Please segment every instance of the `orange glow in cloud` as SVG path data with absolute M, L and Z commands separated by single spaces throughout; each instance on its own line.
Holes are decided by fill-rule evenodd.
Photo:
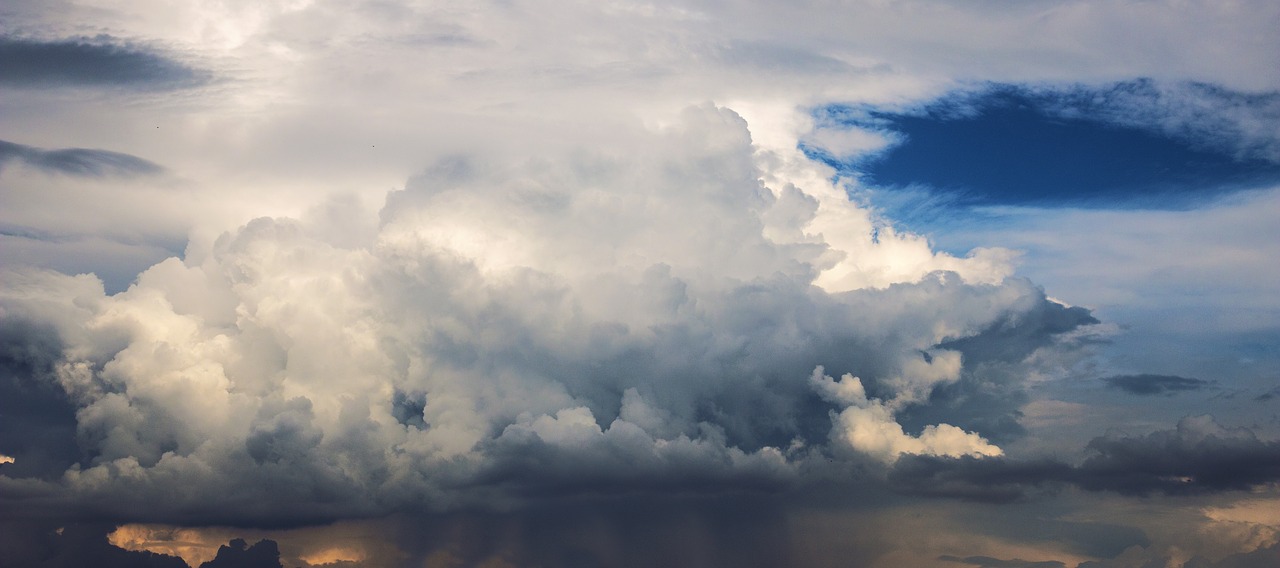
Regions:
M 303 555 L 299 558 L 308 564 L 313 565 L 320 565 L 338 562 L 361 562 L 365 560 L 366 556 L 362 549 L 346 546 L 327 548 L 316 552 Z
M 392 565 L 399 554 L 394 546 L 380 541 L 380 536 L 386 533 L 377 523 L 348 522 L 333 525 L 285 530 L 258 530 L 223 527 L 208 527 L 190 528 L 156 524 L 126 524 L 118 527 L 107 537 L 112 545 L 131 551 L 146 551 L 180 557 L 193 568 L 215 558 L 220 547 L 235 538 L 241 538 L 250 543 L 269 538 L 278 544 L 282 563 L 286 566 L 319 567 L 340 562 L 354 562 L 372 568 Z
M 215 557 L 220 546 L 228 541 L 230 537 L 225 536 L 222 531 L 173 527 L 160 525 L 127 524 L 120 526 L 107 536 L 109 543 L 122 549 L 134 551 L 146 551 L 180 557 L 190 566 L 197 567 Z

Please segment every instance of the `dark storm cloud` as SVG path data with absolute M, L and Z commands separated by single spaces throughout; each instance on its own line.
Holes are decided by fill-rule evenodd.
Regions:
M 1183 568 L 1273 568 L 1280 565 L 1280 542 L 1267 547 L 1261 547 L 1253 551 L 1230 555 L 1215 563 L 1198 556 L 1191 559 L 1185 564 Z
M 1200 390 L 1211 386 L 1210 382 L 1199 379 L 1168 375 L 1140 374 L 1136 375 L 1119 375 L 1102 378 L 1101 380 L 1107 383 L 1109 387 L 1119 389 L 1131 394 L 1142 395 L 1172 394 L 1176 392 Z
M 959 350 L 964 354 L 966 363 L 977 364 L 992 361 L 1020 361 L 1039 348 L 1049 345 L 1060 335 L 1077 329 L 1082 326 L 1101 323 L 1087 308 L 1063 305 L 1052 301 L 1037 304 L 1022 312 L 1012 312 L 987 327 L 979 334 L 942 343 L 940 347 Z
M 897 416 L 907 431 L 917 431 L 928 424 L 947 423 L 969 430 L 981 432 L 995 443 L 1003 443 L 1021 436 L 1025 431 L 1018 421 L 1020 407 L 1028 401 L 1023 382 L 1025 370 L 1021 363 L 1035 351 L 1056 344 L 1069 349 L 1074 345 L 1062 345 L 1066 334 L 1099 322 L 1087 308 L 1066 306 L 1052 301 L 1042 301 L 1024 311 L 1008 314 L 973 336 L 941 343 L 938 347 L 961 351 L 965 365 L 960 380 L 937 385 L 923 403 L 910 405 Z M 1076 344 L 1092 341 L 1087 335 L 1066 340 Z
M 178 88 L 197 84 L 207 79 L 202 72 L 154 50 L 118 42 L 110 37 L 72 39 L 57 41 L 43 41 L 10 37 L 0 37 L 0 84 L 19 87 L 84 86 L 124 86 L 145 89 Z
M 62 343 L 55 330 L 48 326 L 15 317 L 1 317 L 0 322 L 0 435 L 0 453 L 16 459 L 13 463 L 0 465 L 0 473 L 12 477 L 56 477 L 79 459 L 80 453 L 76 441 L 75 407 L 67 398 L 64 392 L 51 381 L 55 365 L 62 353 Z
M 1091 490 L 1109 490 L 1132 495 L 1144 495 L 1153 493 L 1186 494 L 1233 490 L 1245 490 L 1256 485 L 1280 480 L 1280 442 L 1259 440 L 1250 430 L 1224 428 L 1207 416 L 1183 418 L 1175 430 L 1165 430 L 1138 437 L 1106 436 L 1095 438 L 1087 447 L 1093 454 L 1077 469 L 1074 481 L 1083 488 Z
M 1057 561 L 1029 561 L 1018 559 L 1006 560 L 983 556 L 972 556 L 963 558 L 952 556 L 940 556 L 939 560 L 974 566 L 981 568 L 1065 568 L 1065 563 Z
M 73 524 L 63 525 L 47 523 L 35 523 L 28 521 L 0 521 L 0 564 L 17 568 L 71 568 L 89 566 L 97 568 L 190 568 L 181 558 L 145 551 L 128 551 L 110 544 L 106 535 L 116 527 L 110 524 Z
M 815 551 L 795 550 L 784 504 L 780 500 L 757 496 L 712 497 L 669 494 L 582 499 L 574 498 L 560 499 L 507 512 L 476 510 L 406 518 L 403 527 L 415 527 L 397 536 L 401 548 L 412 560 L 404 565 L 432 565 L 423 559 L 451 558 L 450 565 L 467 566 L 495 565 L 589 567 L 610 566 L 699 566 L 771 567 L 819 565 L 808 560 Z
M 1020 461 L 1003 458 L 972 459 L 929 456 L 905 456 L 896 463 L 888 475 L 889 485 L 900 493 L 988 502 L 1011 502 L 1025 498 L 1029 492 L 1069 483 L 1089 491 L 1110 491 L 1126 495 L 1168 494 L 1177 495 L 1247 490 L 1258 485 L 1280 481 L 1280 441 L 1261 441 L 1248 429 L 1223 427 L 1207 416 L 1183 418 L 1176 428 L 1133 437 L 1111 435 L 1095 438 L 1087 446 L 1090 455 L 1077 467 L 1053 460 Z
M 47 172 L 83 177 L 129 176 L 157 174 L 163 172 L 164 168 L 150 161 L 128 154 L 97 149 L 76 148 L 48 150 L 0 140 L 0 170 L 10 161 L 19 161 L 28 166 Z
M 1260 547 L 1252 551 L 1231 554 L 1215 562 L 1198 555 L 1186 560 L 1181 568 L 1273 568 L 1280 565 L 1280 543 Z M 1083 562 L 1076 568 L 1126 568 L 1135 565 L 1122 560 L 1116 559 Z M 1174 565 L 1175 559 L 1167 555 L 1152 558 L 1141 566 L 1169 566 Z
M 893 489 L 903 494 L 961 499 L 968 501 L 995 503 L 1007 503 L 1024 499 L 1030 490 L 1046 483 L 1066 480 L 1071 476 L 1072 468 L 1067 464 L 1051 460 L 1021 461 L 998 458 L 975 459 L 970 457 L 954 458 L 914 455 L 901 457 L 889 473 L 888 481 Z
M 220 547 L 214 559 L 202 564 L 199 568 L 280 568 L 282 565 L 280 561 L 280 553 L 276 542 L 266 538 L 250 546 L 245 540 L 237 538 Z

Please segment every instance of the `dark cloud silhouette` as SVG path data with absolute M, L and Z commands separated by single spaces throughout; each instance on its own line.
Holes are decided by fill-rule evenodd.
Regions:
M 1005 560 L 984 556 L 955 557 L 947 555 L 939 557 L 940 560 L 985 568 L 1065 568 L 1065 563 L 1058 561 L 1029 561 L 1018 559 Z
M 76 440 L 75 408 L 62 389 L 51 381 L 55 365 L 62 355 L 62 342 L 54 328 L 17 317 L 0 317 L 0 454 L 14 458 L 15 462 L 0 465 L 0 474 L 12 477 L 30 477 L 53 478 L 58 476 L 79 459 L 80 453 Z
M 47 150 L 0 140 L 0 170 L 10 161 L 20 161 L 28 166 L 48 172 L 83 177 L 129 176 L 157 174 L 163 172 L 164 168 L 152 162 L 129 154 L 97 149 L 71 148 L 67 149 Z
M 1069 480 L 1073 470 L 1068 464 L 1051 460 L 1023 461 L 994 458 L 977 459 L 970 457 L 954 458 L 912 455 L 901 457 L 888 474 L 888 482 L 893 489 L 904 494 L 961 499 L 969 501 L 995 503 L 1008 503 L 1024 499 L 1030 490 L 1046 483 Z
M 1206 380 L 1169 375 L 1139 374 L 1137 375 L 1119 375 L 1101 378 L 1108 386 L 1136 395 L 1147 395 L 1172 394 L 1176 392 L 1200 390 L 1213 384 Z
M 1246 489 L 1259 484 L 1280 480 L 1280 441 L 1261 441 L 1253 432 L 1242 428 L 1224 428 L 1208 416 L 1183 418 L 1174 430 L 1158 431 L 1145 436 L 1128 437 L 1111 435 L 1095 438 L 1087 447 L 1093 454 L 1076 469 L 1074 482 L 1086 489 L 1115 491 L 1123 494 L 1142 495 L 1154 493 L 1183 494 Z
M 244 539 L 232 539 L 227 545 L 221 545 L 214 559 L 201 564 L 200 568 L 281 568 L 280 553 L 276 542 L 269 539 L 264 539 L 252 545 L 248 545 Z
M 1263 402 L 1275 399 L 1280 396 L 1280 387 L 1276 387 L 1254 398 L 1253 400 L 1259 402 Z
M 1035 304 L 1025 311 L 1011 312 L 973 336 L 942 342 L 938 347 L 962 352 L 965 365 L 959 381 L 943 383 L 934 387 L 925 401 L 907 406 L 897 417 L 905 429 L 914 432 L 923 429 L 927 424 L 948 423 L 970 431 L 980 432 L 995 443 L 1004 443 L 1022 436 L 1026 432 L 1019 422 L 1020 407 L 1028 401 L 1023 380 L 1026 371 L 1023 361 L 1037 350 L 1057 344 L 1067 350 L 1078 346 L 1074 343 L 1089 342 L 1088 337 L 1077 337 L 1065 340 L 1073 344 L 1064 344 L 1064 335 L 1099 322 L 1088 309 L 1067 306 L 1048 300 Z
M 1273 568 L 1280 565 L 1280 543 L 1264 546 L 1251 551 L 1231 554 L 1217 561 L 1213 561 L 1198 555 L 1191 558 L 1181 564 L 1182 568 Z M 1125 568 L 1136 565 L 1129 561 L 1122 561 L 1113 559 L 1082 562 L 1077 568 Z M 1143 566 L 1167 566 L 1174 565 L 1175 559 L 1167 555 L 1153 555 Z
M 1253 551 L 1230 555 L 1217 562 L 1210 562 L 1201 557 L 1194 557 L 1185 564 L 1183 568 L 1273 568 L 1280 565 L 1280 542 L 1267 547 L 1261 547 Z
M 112 37 L 100 37 L 47 41 L 10 37 L 0 37 L 0 84 L 21 87 L 76 86 L 125 86 L 144 89 L 173 88 L 196 85 L 206 80 L 206 74 L 155 50 L 119 42 Z
M 114 525 L 93 523 L 62 525 L 26 520 L 22 521 L 0 521 L 0 564 L 8 568 L 79 568 L 89 566 L 97 568 L 190 568 L 181 558 L 145 551 L 131 551 L 118 548 L 108 542 L 107 535 L 114 529 Z

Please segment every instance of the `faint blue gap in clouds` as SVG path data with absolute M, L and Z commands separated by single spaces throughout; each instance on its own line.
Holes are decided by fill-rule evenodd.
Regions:
M 890 109 L 833 105 L 814 110 L 820 128 L 862 128 L 882 133 L 891 143 L 884 149 L 845 157 L 810 144 L 800 146 L 807 154 L 870 186 L 872 202 L 902 221 L 929 224 L 956 207 L 1007 205 L 1101 209 L 1189 209 L 1227 194 L 1280 182 L 1280 93 L 1239 93 L 1200 83 L 1163 86 L 1148 80 L 1136 80 L 1098 88 L 1081 86 L 1048 87 L 996 84 L 954 93 L 916 107 Z

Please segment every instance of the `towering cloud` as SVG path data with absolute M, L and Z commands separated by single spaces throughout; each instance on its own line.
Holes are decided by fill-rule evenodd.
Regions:
M 94 277 L 8 269 L 3 302 L 6 316 L 53 326 L 61 343 L 39 380 L 56 385 L 75 409 L 75 440 L 84 456 L 58 478 L 40 481 L 5 478 L 5 497 L 15 503 L 50 499 L 69 514 L 111 513 L 146 520 L 216 519 L 228 523 L 291 523 L 518 498 L 551 489 L 573 493 L 687 486 L 718 492 L 740 487 L 782 487 L 806 476 L 807 461 L 832 456 L 892 460 L 901 454 L 990 456 L 1002 451 L 977 433 L 943 423 L 909 434 L 893 417 L 897 408 L 926 405 L 937 387 L 963 380 L 962 351 L 939 347 L 1063 308 L 986 256 L 960 259 L 932 252 L 915 236 L 892 232 L 825 186 L 767 185 L 745 121 L 727 109 L 702 105 L 658 131 L 634 126 L 625 151 L 578 149 L 567 155 L 452 157 L 391 194 L 376 217 L 349 210 L 344 220 L 322 208 L 302 219 L 263 218 L 147 270 L 127 292 L 108 297 Z M 831 240 L 818 228 L 839 225 L 844 230 Z M 838 383 L 823 375 L 826 368 L 845 374 Z
M 941 0 L 882 3 L 524 2 L 11 0 L 0 14 L 0 474 L 0 565 L 109 565 L 458 566 L 693 565 L 866 567 L 1244 565 L 1272 555 L 1280 523 L 1262 514 L 1276 492 L 1274 386 L 1280 298 L 1271 288 L 1276 211 L 1277 7 L 1263 2 L 1041 2 L 999 6 Z

